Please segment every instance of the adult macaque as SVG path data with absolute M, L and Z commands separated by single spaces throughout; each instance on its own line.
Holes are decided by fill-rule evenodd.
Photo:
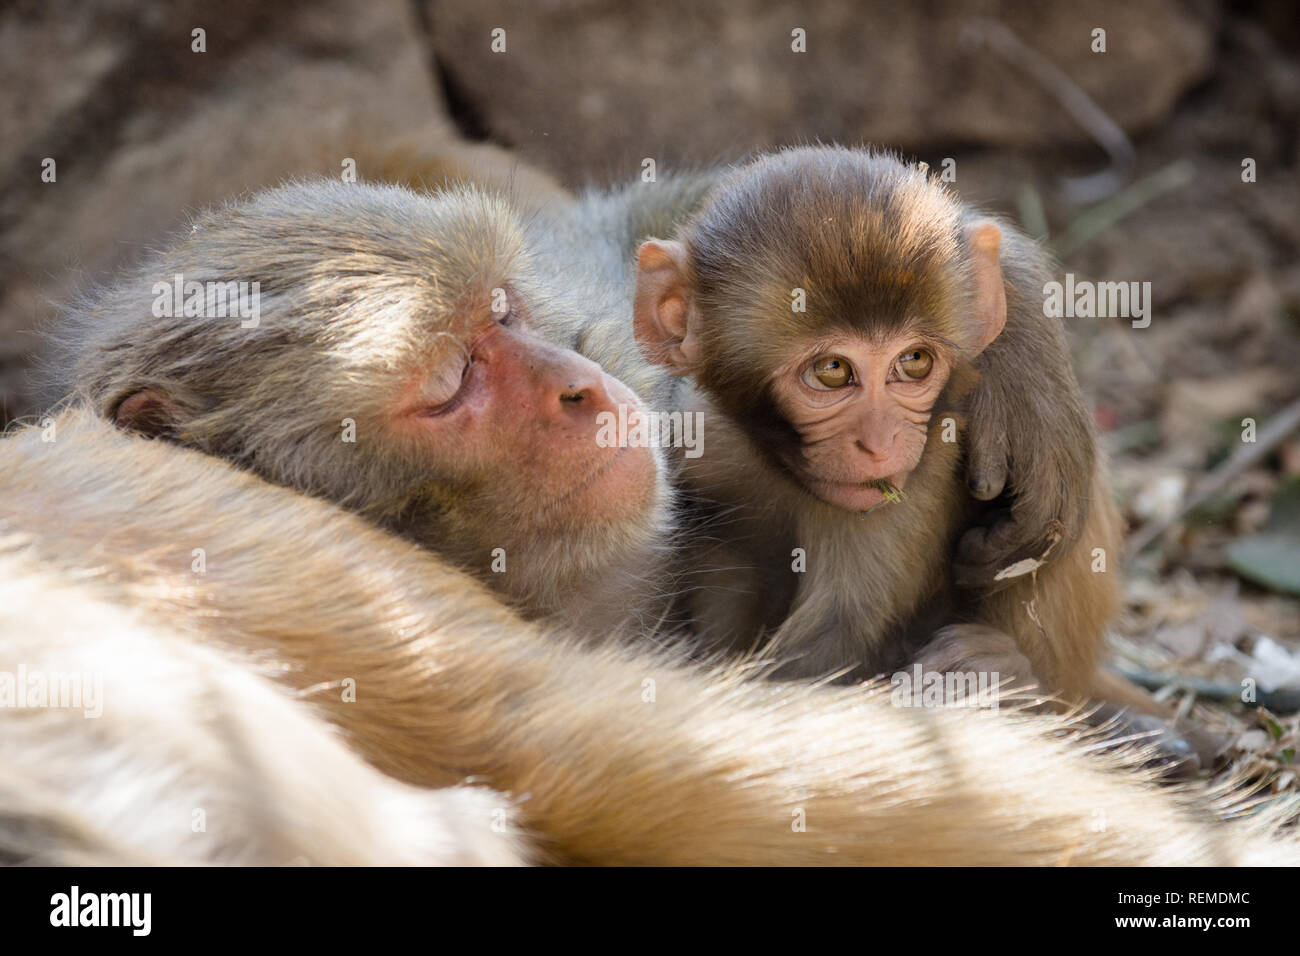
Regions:
M 535 269 L 518 224 L 504 201 L 461 187 L 430 196 L 397 188 L 323 182 L 287 186 L 200 216 L 180 241 L 85 306 L 59 332 L 68 347 L 55 375 L 60 393 L 76 388 L 120 427 L 180 443 L 250 468 L 271 481 L 330 499 L 469 568 L 534 616 L 562 614 L 575 628 L 604 637 L 625 617 L 645 614 L 655 599 L 669 499 L 654 448 L 602 447 L 596 440 L 601 413 L 637 407 L 636 395 L 589 360 L 538 338 L 530 326 L 565 305 L 548 276 Z
M 717 188 L 676 239 L 641 245 L 635 295 L 635 332 L 649 358 L 691 381 L 680 407 L 703 412 L 708 453 L 682 462 L 686 487 L 715 517 L 704 536 L 692 612 L 706 636 L 744 647 L 770 632 L 785 675 L 876 675 L 918 660 L 957 669 L 991 669 L 1077 700 L 1097 698 L 1153 710 L 1145 695 L 1098 669 L 1106 624 L 1117 608 L 1118 523 L 1058 325 L 1043 318 L 1038 296 L 1046 266 L 1039 248 L 1003 225 L 968 210 L 926 174 L 887 155 L 833 148 L 787 150 L 745 166 Z M 967 434 L 980 498 L 1001 490 L 1003 472 L 989 431 L 1014 435 L 1015 511 L 1047 517 L 1063 496 L 1072 502 L 1073 527 L 1055 525 L 1042 555 L 1001 571 L 1000 589 L 957 590 L 951 560 L 960 535 L 979 525 L 983 509 L 966 494 L 957 435 Z M 1063 483 L 1041 503 L 1034 498 L 1043 481 Z M 1038 447 L 1027 461 L 1018 449 Z M 967 415 L 961 402 L 976 396 Z
M 1057 719 L 890 705 L 887 690 L 779 686 L 685 665 L 672 656 L 613 643 L 597 648 L 516 616 L 484 587 L 432 554 L 341 510 L 172 443 L 142 440 L 81 409 L 0 439 L 0 529 L 49 583 L 34 606 L 15 602 L 0 631 L 0 671 L 29 660 L 48 670 L 118 669 L 105 657 L 126 652 L 140 679 L 104 696 L 102 723 L 45 710 L 1 711 L 0 835 L 16 858 L 80 860 L 78 834 L 93 832 L 91 860 L 145 861 L 191 847 L 190 811 L 160 818 L 161 810 L 207 807 L 207 837 L 249 847 L 291 828 L 257 860 L 295 851 L 318 829 L 344 825 L 331 785 L 377 790 L 373 780 L 353 780 L 302 717 L 307 705 L 339 727 L 350 745 L 378 769 L 407 783 L 437 788 L 472 781 L 508 795 L 463 803 L 489 820 L 462 819 L 462 841 L 516 817 L 538 861 L 619 864 L 1206 864 L 1295 862 L 1296 846 L 1261 819 L 1219 824 L 1201 799 L 1161 791 L 1129 763 L 1083 755 Z M 355 833 L 321 833 L 322 846 L 376 840 L 370 859 L 411 859 L 374 827 Z M 48 648 L 49 627 L 25 630 L 73 599 L 104 620 L 67 619 Z M 301 698 L 294 707 L 256 683 L 267 674 Z M 161 636 L 116 633 L 126 610 Z M 167 771 L 180 791 L 140 778 L 141 766 Z M 244 681 L 225 666 L 233 650 L 250 672 Z M 411 793 L 393 788 L 409 810 Z

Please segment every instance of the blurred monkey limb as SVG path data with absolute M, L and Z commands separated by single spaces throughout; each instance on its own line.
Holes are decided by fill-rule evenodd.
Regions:
M 0 676 L 23 684 L 0 709 L 0 863 L 51 865 L 311 864 L 316 865 L 505 865 L 528 858 L 507 798 L 480 788 L 425 790 L 393 781 L 366 764 L 307 705 L 214 642 L 195 642 L 191 625 L 174 615 L 170 621 L 129 607 L 113 573 L 133 560 L 118 553 L 101 581 L 98 570 L 78 571 L 51 555 L 51 540 L 36 548 L 28 536 L 6 533 L 0 539 Z M 166 588 L 170 574 L 150 586 Z
M 611 643 L 596 648 L 554 629 L 521 620 L 484 587 L 431 554 L 323 501 L 300 495 L 194 451 L 124 433 L 85 410 L 70 410 L 49 429 L 29 428 L 0 439 L 0 526 L 16 555 L 16 587 L 39 575 L 36 604 L 7 604 L 0 644 L 4 668 L 30 659 L 51 670 L 114 669 L 106 658 L 120 652 L 140 683 L 104 697 L 102 723 L 52 712 L 3 711 L 5 768 L 0 832 L 22 859 L 38 855 L 47 840 L 68 840 L 65 859 L 110 854 L 98 836 L 107 830 L 147 859 L 187 853 L 191 834 L 157 833 L 157 803 L 176 807 L 184 827 L 189 806 L 260 807 L 278 793 L 301 819 L 269 854 L 350 839 L 339 803 L 401 794 L 418 815 L 420 801 L 353 770 L 344 794 L 327 785 L 346 779 L 327 734 L 302 724 L 307 706 L 340 728 L 349 744 L 379 770 L 411 785 L 443 787 L 473 782 L 511 795 L 505 807 L 535 846 L 530 858 L 556 862 L 627 864 L 1005 864 L 1148 865 L 1294 862 L 1298 850 L 1261 816 L 1228 824 L 1215 821 L 1204 793 L 1161 791 L 1127 758 L 1090 756 L 1059 719 L 961 709 L 894 706 L 886 689 L 786 687 L 747 679 L 745 673 L 689 667 L 676 657 Z M 447 818 L 460 842 L 476 845 L 477 812 L 498 808 L 482 793 Z M 292 703 L 228 661 L 247 667 L 298 693 Z M 275 756 L 280 738 L 318 748 L 301 758 Z M 30 808 L 52 793 L 60 799 L 33 831 Z M 173 784 L 141 782 L 140 766 L 167 769 Z M 167 722 L 211 722 L 182 742 Z M 268 821 L 250 812 L 244 825 L 259 839 Z M 372 822 L 373 854 L 391 852 Z M 196 686 L 194 659 L 216 670 Z M 254 749 L 258 773 L 245 773 L 245 745 Z M 87 626 L 83 615 L 102 614 L 109 627 Z M 252 839 L 232 837 L 232 857 Z M 94 790 L 100 802 L 68 798 Z M 343 860 L 347 847 L 320 859 Z

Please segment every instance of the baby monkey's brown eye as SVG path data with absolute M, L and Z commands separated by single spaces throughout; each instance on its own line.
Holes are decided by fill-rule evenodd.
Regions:
M 852 382 L 852 368 L 847 359 L 837 355 L 830 355 L 816 359 L 805 373 L 803 377 L 806 384 L 813 388 L 823 390 L 840 388 Z
M 899 357 L 897 365 L 902 377 L 912 380 L 919 380 L 925 378 L 930 372 L 933 366 L 933 355 L 925 349 L 910 350 Z

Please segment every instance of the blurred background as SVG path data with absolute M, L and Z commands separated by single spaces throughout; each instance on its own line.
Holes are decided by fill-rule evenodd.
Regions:
M 344 157 L 357 157 L 360 178 L 372 178 L 393 150 L 421 156 L 466 142 L 502 147 L 521 182 L 532 166 L 569 188 L 631 179 L 650 157 L 663 169 L 738 159 L 755 150 L 804 142 L 881 143 L 940 169 L 951 159 L 961 195 L 1010 217 L 1053 249 L 1066 272 L 1095 280 L 1151 282 L 1152 324 L 1143 330 L 1116 319 L 1067 319 L 1078 369 L 1114 463 L 1114 491 L 1129 521 L 1128 604 L 1115 636 L 1122 663 L 1234 741 L 1228 758 L 1278 789 L 1293 789 L 1300 687 L 1300 143 L 1300 16 L 1290 0 L 1096 0 L 1074 3 L 931 0 L 919 2 L 736 0 L 713 4 L 663 0 L 325 0 L 321 2 L 51 0 L 9 3 L 0 13 L 0 399 L 5 420 L 34 412 L 29 370 L 54 305 L 108 275 L 185 222 L 197 207 L 298 174 L 338 175 Z M 1267 706 L 1252 710 L 1239 704 L 1245 678 Z M 1257 423 L 1256 442 L 1242 442 L 1245 418 Z M 56 160 L 55 182 L 41 179 L 44 159 Z M 204 52 L 194 52 L 194 29 L 204 30 Z

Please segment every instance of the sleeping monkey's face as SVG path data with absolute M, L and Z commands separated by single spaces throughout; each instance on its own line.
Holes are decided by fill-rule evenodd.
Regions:
M 203 218 L 147 275 L 181 273 L 200 287 L 251 278 L 260 291 L 258 320 L 242 325 L 218 314 L 142 319 L 133 280 L 101 308 L 121 321 L 103 343 L 95 392 L 119 425 L 157 437 L 165 437 L 238 462 L 272 481 L 337 502 L 434 549 L 477 560 L 497 547 L 574 538 L 599 555 L 612 550 L 610 542 L 651 538 L 666 497 L 654 451 L 642 444 L 600 442 L 602 419 L 636 420 L 641 406 L 631 390 L 583 356 L 542 339 L 533 322 L 538 307 L 566 308 L 547 276 L 538 273 L 507 203 L 468 189 L 421 196 L 393 187 L 356 187 L 331 182 L 287 185 Z
M 902 490 L 923 453 L 933 407 L 951 374 L 954 358 L 951 347 L 929 335 L 920 327 L 875 338 L 843 333 L 798 350 L 795 360 L 775 370 L 768 383 L 778 411 L 798 436 L 798 443 L 776 451 L 785 466 L 809 492 L 825 502 L 847 510 L 864 511 L 877 506 L 895 489 Z

